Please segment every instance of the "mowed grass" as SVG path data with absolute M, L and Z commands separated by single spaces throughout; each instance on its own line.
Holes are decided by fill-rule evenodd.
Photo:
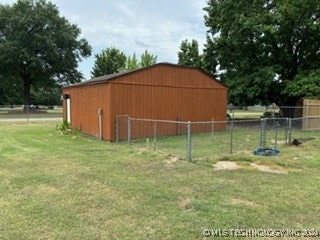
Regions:
M 299 147 L 286 146 L 279 157 L 255 157 L 250 154 L 238 153 L 222 157 L 199 159 L 190 162 L 178 159 L 172 160 L 174 156 L 164 152 L 158 153 L 138 145 L 129 146 L 123 143 L 119 144 L 105 142 L 77 133 L 63 134 L 55 130 L 55 123 L 0 123 L 0 239 L 204 239 L 203 229 L 266 228 L 291 228 L 311 228 L 320 230 L 320 170 L 320 138 L 304 143 Z M 248 166 L 252 162 L 287 169 L 289 173 L 281 174 L 258 171 Z M 235 170 L 213 170 L 213 164 L 219 160 L 237 161 L 243 168 Z
M 23 112 L 23 110 L 22 109 L 14 110 L 0 109 L 0 120 L 3 119 L 26 119 L 45 118 L 61 118 L 62 116 L 62 109 L 60 108 L 56 108 L 58 109 L 48 110 L 43 110 L 36 112 L 32 111 L 28 112 Z

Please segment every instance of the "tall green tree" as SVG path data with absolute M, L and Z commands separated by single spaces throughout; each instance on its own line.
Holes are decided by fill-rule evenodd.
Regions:
M 131 56 L 133 57 L 129 56 L 127 57 L 126 68 L 126 70 L 130 71 L 138 69 L 140 66 L 139 60 L 137 58 L 135 53 Z
M 157 59 L 157 56 L 149 53 L 146 49 L 142 55 L 141 54 L 140 63 L 135 53 L 131 56 L 126 56 L 123 52 L 116 48 L 112 47 L 106 49 L 99 54 L 94 55 L 96 59 L 95 64 L 91 72 L 92 77 L 96 77 L 108 74 L 119 73 L 119 72 L 130 71 L 136 70 L 136 69 L 150 66 L 156 63 Z
M 208 74 L 213 76 L 217 76 L 217 67 L 218 65 L 216 57 L 216 52 L 214 43 L 212 40 L 208 35 L 207 37 L 207 42 L 204 46 L 202 60 L 202 69 L 208 73 Z
M 199 52 L 199 47 L 198 43 L 194 38 L 190 43 L 187 39 L 183 41 L 182 41 L 180 46 L 180 50 L 178 53 L 178 64 L 195 67 L 201 68 L 203 65 L 202 60 L 202 56 Z
M 182 41 L 180 45 L 180 50 L 178 53 L 178 64 L 200 68 L 209 74 L 209 75 L 216 76 L 216 69 L 218 64 L 215 60 L 215 54 L 213 42 L 209 39 L 208 39 L 202 54 L 200 54 L 199 46 L 198 41 L 193 39 L 190 43 L 187 39 L 183 41 Z
M 113 47 L 106 49 L 99 54 L 96 54 L 95 57 L 96 58 L 94 66 L 91 72 L 92 77 L 96 77 L 104 75 L 109 74 L 117 73 L 125 70 L 126 68 L 126 62 L 127 58 L 125 54 L 118 49 L 117 49 Z
M 293 90 L 292 85 L 297 81 L 301 82 L 301 78 L 305 78 L 305 83 L 309 84 L 309 74 L 320 68 L 320 2 L 312 0 L 297 0 L 293 1 L 275 0 L 240 0 L 236 1 L 222 0 L 210 0 L 205 8 L 205 24 L 209 28 L 207 48 L 215 51 L 211 61 L 218 63 L 223 71 L 221 75 L 222 80 L 226 82 L 229 87 L 230 95 L 230 101 L 235 104 L 251 104 L 259 102 L 265 103 L 274 102 L 279 105 L 294 105 L 299 98 L 306 96 L 307 92 L 297 92 L 293 94 L 289 91 L 288 87 Z
M 294 81 L 289 82 L 285 90 L 284 90 L 286 94 L 291 97 L 298 97 L 302 96 L 310 98 L 316 98 L 320 99 L 320 69 L 306 73 L 308 74 L 300 73 L 298 74 Z
M 82 77 L 81 73 L 77 71 L 78 62 L 84 57 L 90 56 L 91 52 L 91 48 L 86 40 L 79 37 L 81 32 L 79 28 L 60 15 L 57 7 L 53 4 L 45 0 L 19 0 L 12 5 L 0 5 L 0 69 L 4 77 L 10 76 L 10 79 L 20 79 L 23 86 L 23 101 L 25 105 L 30 105 L 30 92 L 31 86 L 40 84 L 53 82 L 61 84 L 72 83 L 80 81 Z
M 157 56 L 150 53 L 149 53 L 146 49 L 142 55 L 141 54 L 140 67 L 146 67 L 156 64 L 157 60 Z

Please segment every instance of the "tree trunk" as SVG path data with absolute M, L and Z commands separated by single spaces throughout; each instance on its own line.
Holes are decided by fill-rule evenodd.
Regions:
M 281 117 L 292 118 L 296 117 L 294 115 L 295 110 L 294 106 L 290 107 L 286 106 L 282 106 L 280 107 L 281 111 Z
M 24 81 L 23 92 L 23 97 L 24 111 L 28 110 L 30 107 L 30 95 L 31 79 L 28 77 L 26 77 L 22 80 Z
M 281 106 L 279 106 L 281 110 L 281 117 L 292 118 L 296 117 L 295 116 L 295 109 L 297 104 L 299 100 L 299 98 L 293 97 L 286 99 Z M 299 117 L 301 116 L 296 116 Z

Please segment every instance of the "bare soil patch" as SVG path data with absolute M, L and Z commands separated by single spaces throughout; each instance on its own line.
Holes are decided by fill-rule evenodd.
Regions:
M 189 197 L 183 197 L 185 198 L 181 198 L 178 202 L 179 207 L 183 210 L 186 211 L 191 210 L 192 207 L 191 200 Z
M 261 204 L 258 204 L 258 203 L 243 199 L 232 199 L 231 202 L 232 204 L 237 205 L 242 205 L 252 207 L 257 207 Z
M 288 172 L 288 170 L 287 169 L 276 167 L 278 168 L 271 168 L 270 166 L 262 165 L 254 163 L 252 163 L 251 166 L 252 167 L 258 170 L 263 172 L 267 172 L 281 174 L 287 174 Z
M 260 164 L 252 163 L 248 166 L 250 167 L 258 170 L 262 172 L 266 172 L 280 174 L 287 174 L 288 172 L 288 170 L 284 168 L 278 166 L 274 167 L 271 167 L 266 165 Z M 249 167 L 239 165 L 237 162 L 223 161 L 219 161 L 215 164 L 214 165 L 214 170 L 233 170 L 247 168 Z
M 239 169 L 240 167 L 236 162 L 224 161 L 218 161 L 214 166 L 214 170 L 232 170 Z

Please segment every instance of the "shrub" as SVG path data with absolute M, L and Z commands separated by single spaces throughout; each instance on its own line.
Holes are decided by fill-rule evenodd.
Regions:
M 71 127 L 69 122 L 67 120 L 63 120 L 62 123 L 58 123 L 56 126 L 56 130 L 59 131 L 63 132 L 70 131 L 71 131 Z

